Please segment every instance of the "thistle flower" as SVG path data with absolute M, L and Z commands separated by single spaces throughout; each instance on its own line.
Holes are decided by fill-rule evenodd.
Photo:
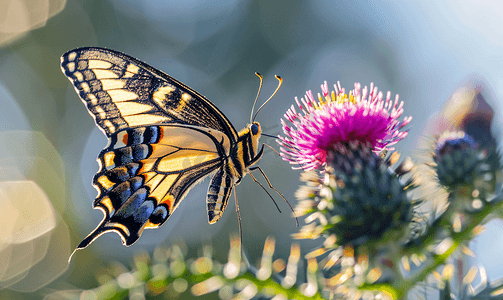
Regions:
M 360 83 L 355 83 L 355 89 L 346 94 L 339 82 L 334 87 L 334 91 L 330 92 L 326 81 L 321 87 L 323 97 L 319 93 L 317 102 L 311 91 L 307 91 L 305 97 L 300 100 L 296 97 L 296 102 L 301 112 L 297 112 L 294 106 L 287 110 L 284 116 L 292 125 L 288 125 L 285 120 L 281 120 L 285 137 L 279 136 L 283 159 L 299 166 L 293 169 L 313 170 L 325 165 L 328 151 L 336 145 L 341 143 L 358 142 L 371 145 L 373 151 L 378 152 L 385 150 L 393 150 L 392 146 L 407 135 L 407 131 L 399 131 L 410 122 L 411 117 L 407 117 L 402 121 L 397 121 L 403 112 L 403 102 L 399 103 L 397 94 L 393 103 L 389 90 L 384 100 L 383 95 L 371 82 L 369 90 L 366 85 L 362 90 Z

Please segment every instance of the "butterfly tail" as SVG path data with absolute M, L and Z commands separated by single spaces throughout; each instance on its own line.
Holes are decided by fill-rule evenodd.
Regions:
M 107 232 L 113 230 L 104 226 L 107 221 L 104 222 L 103 222 L 93 231 L 83 240 L 80 242 L 76 249 L 77 250 L 83 249 L 90 245 L 91 243 L 103 234 Z
M 159 209 L 155 209 L 155 205 L 153 199 L 146 198 L 148 193 L 147 188 L 141 188 L 128 198 L 126 202 L 116 211 L 110 216 L 108 208 L 104 207 L 99 203 L 95 206 L 104 212 L 105 216 L 100 225 L 93 231 L 79 244 L 77 248 L 82 249 L 86 247 L 103 234 L 110 232 L 114 232 L 120 235 L 123 245 L 129 246 L 136 242 L 141 235 L 151 216 L 156 213 Z
M 145 206 L 140 206 L 141 210 L 137 215 L 134 222 L 130 222 L 124 224 L 113 222 L 106 212 L 105 217 L 98 227 L 94 230 L 85 238 L 81 241 L 69 258 L 69 263 L 77 250 L 83 249 L 87 247 L 99 237 L 104 234 L 108 232 L 114 232 L 118 234 L 121 238 L 122 242 L 125 246 L 129 246 L 135 243 L 139 238 L 152 212 L 149 213 Z M 147 208 L 149 205 L 147 202 Z M 140 212 L 143 211 L 143 214 Z

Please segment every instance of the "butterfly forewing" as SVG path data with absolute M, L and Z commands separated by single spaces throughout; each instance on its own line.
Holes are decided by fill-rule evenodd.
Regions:
M 156 124 L 172 123 L 185 124 L 212 128 L 224 133 L 234 143 L 237 139 L 237 132 L 227 118 L 207 99 L 187 86 L 168 75 L 130 56 L 112 50 L 100 48 L 79 48 L 65 53 L 61 59 L 61 67 L 64 74 L 70 79 L 79 95 L 96 121 L 97 125 L 109 136 L 113 133 L 126 128 Z

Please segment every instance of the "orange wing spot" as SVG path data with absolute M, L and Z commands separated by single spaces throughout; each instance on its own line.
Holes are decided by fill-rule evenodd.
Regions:
M 164 203 L 165 204 L 168 206 L 168 211 L 171 211 L 171 209 L 175 200 L 174 196 L 170 194 L 167 194 L 162 200 L 160 204 Z
M 158 130 L 158 132 L 159 136 L 158 141 L 162 141 L 164 136 L 164 129 L 163 131 L 162 127 L 157 127 L 161 130 Z
M 115 153 L 113 152 L 109 152 L 105 154 L 104 153 L 105 168 L 109 170 L 110 169 L 114 167 L 115 167 L 114 161 L 115 157 Z
M 107 196 L 100 200 L 100 203 L 104 205 L 108 211 L 108 214 L 111 214 L 115 209 L 109 197 Z
M 127 145 L 128 141 L 128 134 L 126 133 L 125 132 L 122 138 L 122 141 L 124 145 Z
M 147 172 L 140 175 L 142 175 L 144 179 L 144 183 L 145 182 L 151 181 L 149 180 L 151 179 L 156 175 L 158 174 L 155 172 Z
M 142 166 L 138 172 L 139 174 L 143 173 L 150 172 L 154 166 L 154 165 L 156 161 L 154 160 L 143 160 L 142 162 L 141 160 Z
M 101 185 L 104 188 L 108 190 L 114 186 L 115 184 L 112 182 L 110 180 L 106 175 L 101 175 L 97 180 Z
M 151 229 L 158 228 L 159 226 L 159 224 L 154 224 L 149 221 L 147 221 L 144 226 L 145 229 Z

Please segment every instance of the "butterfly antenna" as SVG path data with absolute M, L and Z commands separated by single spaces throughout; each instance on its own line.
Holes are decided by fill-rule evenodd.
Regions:
M 264 106 L 266 104 L 271 100 L 278 91 L 281 86 L 283 81 L 281 77 L 277 75 L 275 75 L 276 78 L 279 82 L 277 87 L 273 94 L 261 105 L 253 117 L 251 122 L 253 122 L 258 113 Z
M 250 124 L 252 123 L 254 108 L 257 102 L 258 98 L 260 94 L 263 83 L 263 77 L 260 73 L 256 72 L 255 71 L 255 75 L 259 77 L 260 81 L 259 87 L 256 98 L 252 107 L 250 118 Z

